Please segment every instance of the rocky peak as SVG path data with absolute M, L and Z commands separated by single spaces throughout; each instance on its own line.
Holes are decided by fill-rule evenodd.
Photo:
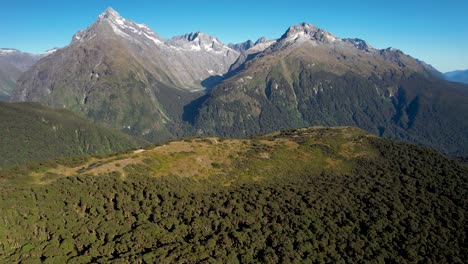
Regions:
M 357 38 L 347 38 L 349 39 L 344 39 L 343 41 L 351 44 L 356 48 L 360 50 L 367 51 L 373 50 L 374 48 L 365 41 L 361 39 Z
M 115 36 L 123 37 L 131 41 L 136 41 L 147 42 L 158 45 L 164 42 L 160 37 L 147 26 L 143 24 L 138 24 L 130 20 L 125 19 L 113 9 L 109 7 L 102 13 L 98 17 L 97 21 L 87 29 L 78 32 L 72 37 L 72 42 L 82 42 L 93 39 L 97 36 L 106 36 L 110 25 L 110 27 Z
M 301 32 L 307 33 L 308 34 L 312 32 L 316 32 L 320 30 L 319 28 L 312 24 L 307 23 L 303 22 L 303 23 L 296 25 L 290 26 L 287 31 L 286 34 L 288 35 L 295 34 Z
M 212 52 L 222 52 L 233 51 L 231 48 L 225 45 L 216 38 L 208 34 L 201 32 L 194 32 L 180 36 L 174 37 L 166 43 L 175 47 L 187 50 L 198 51 L 202 50 Z
M 210 44 L 214 42 L 219 43 L 220 43 L 218 39 L 208 34 L 201 32 L 197 31 L 199 32 L 192 32 L 179 37 L 174 37 L 174 39 L 181 39 L 185 40 L 189 42 L 195 42 L 201 44 Z
M 235 50 L 242 53 L 251 48 L 255 45 L 253 41 L 249 40 L 246 41 L 241 43 L 233 44 L 232 43 L 228 45 L 231 49 Z
M 265 37 L 260 37 L 255 43 L 254 45 L 262 44 L 263 43 L 267 43 L 268 41 L 269 40 Z
M 314 25 L 306 23 L 301 23 L 301 24 L 290 27 L 286 32 L 280 39 L 280 41 L 285 42 L 293 42 L 311 40 L 318 42 L 325 43 L 330 43 L 341 40 L 330 33 L 319 28 Z
M 126 20 L 118 13 L 111 7 L 108 7 L 104 12 L 99 15 L 98 20 L 99 21 L 110 21 L 117 24 L 121 24 L 125 23 Z
M 182 37 L 189 41 L 193 41 L 196 40 L 201 33 L 202 32 L 192 32 L 190 33 L 185 35 Z

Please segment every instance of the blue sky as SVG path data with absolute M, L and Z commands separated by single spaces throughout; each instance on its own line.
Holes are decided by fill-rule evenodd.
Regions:
M 377 48 L 395 47 L 444 71 L 459 69 L 468 69 L 468 0 L 407 0 L 377 1 L 357 0 L 349 1 L 283 0 L 279 1 L 243 0 L 230 1 L 222 0 L 213 1 L 203 0 L 192 1 L 182 0 L 161 1 L 115 0 L 78 0 L 74 1 L 54 0 L 16 0 L 1 4 L 0 15 L 0 47 L 16 48 L 24 51 L 38 53 L 53 47 L 62 47 L 68 44 L 76 31 L 87 28 L 107 6 L 111 6 L 124 17 L 149 26 L 160 35 L 167 38 L 194 31 L 202 31 L 216 36 L 225 43 L 243 41 L 249 39 L 255 40 L 259 37 L 279 38 L 289 26 L 303 22 L 314 24 L 341 37 L 358 37 L 364 39 Z

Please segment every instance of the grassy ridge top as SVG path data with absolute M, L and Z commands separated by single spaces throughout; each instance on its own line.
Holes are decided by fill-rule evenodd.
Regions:
M 83 155 L 91 154 L 98 155 L 108 154 L 142 146 L 145 142 L 112 129 L 96 125 L 66 110 L 58 110 L 32 103 L 15 103 L 15 104 L 0 102 L 0 131 L 2 131 L 0 138 L 0 167 L 5 167 L 24 163 L 29 161 L 50 159 L 60 157 Z
M 297 173 L 307 170 L 318 174 L 324 170 L 331 173 L 350 173 L 352 168 L 352 159 L 361 156 L 372 156 L 374 152 L 365 138 L 374 137 L 359 129 L 350 127 L 329 128 L 317 127 L 266 134 L 248 139 L 224 139 L 215 137 L 197 138 L 189 138 L 182 140 L 168 142 L 164 145 L 150 146 L 145 148 L 118 154 L 103 158 L 78 159 L 78 163 L 74 162 L 65 162 L 34 164 L 25 173 L 22 169 L 22 176 L 18 178 L 19 170 L 13 169 L 5 172 L 11 179 L 20 178 L 22 182 L 45 184 L 70 175 L 91 175 L 96 176 L 110 174 L 117 174 L 124 180 L 128 175 L 139 174 L 156 177 L 167 176 L 188 177 L 196 179 L 206 179 L 213 176 L 225 177 L 227 181 L 223 184 L 230 184 L 234 178 L 240 180 L 260 180 L 268 175 Z
M 52 166 L 44 164 L 15 174 L 13 170 L 0 172 L 0 262 L 89 263 L 191 263 L 198 262 L 247 263 L 304 262 L 308 263 L 405 262 L 459 263 L 468 257 L 465 244 L 467 220 L 468 169 L 434 151 L 375 137 L 353 127 L 324 128 L 315 127 L 274 133 L 247 139 L 193 138 L 149 147 L 104 158 L 96 158 Z

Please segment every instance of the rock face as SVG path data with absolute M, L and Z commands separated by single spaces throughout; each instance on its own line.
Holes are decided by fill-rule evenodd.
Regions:
M 211 76 L 224 74 L 238 56 L 238 52 L 224 45 L 217 39 L 202 33 L 195 33 L 167 40 L 163 39 L 146 26 L 125 19 L 110 7 L 98 17 L 97 21 L 88 28 L 75 34 L 70 45 L 43 59 L 21 77 L 13 96 L 13 101 L 34 101 L 65 108 L 81 113 L 95 121 L 103 122 L 129 133 L 154 140 L 170 138 L 181 131 L 180 119 L 184 105 L 198 95 L 195 91 L 202 90 L 203 81 Z
M 248 40 L 245 42 L 235 44 L 231 44 L 227 45 L 231 48 L 239 52 L 239 53 L 243 53 L 247 50 L 251 48 L 257 44 L 250 40 Z
M 196 85 L 194 89 L 200 89 L 200 81 L 206 80 L 209 76 L 222 76 L 228 71 L 230 66 L 239 56 L 239 52 L 234 50 L 220 42 L 217 38 L 201 32 L 196 32 L 173 38 L 165 42 L 173 53 L 167 56 L 167 60 L 172 64 L 169 69 L 176 80 L 180 80 L 183 87 L 192 87 Z M 205 84 L 201 83 L 203 87 Z
M 15 49 L 11 49 L 1 48 L 0 51 L 0 100 L 9 100 L 10 97 L 15 87 L 17 80 L 22 73 L 26 71 L 35 63 L 42 58 L 54 52 L 50 51 L 42 54 L 35 54 L 25 53 Z
M 240 48 L 240 54 L 238 58 L 235 62 L 235 63 L 231 65 L 229 74 L 227 75 L 232 75 L 240 70 L 240 66 L 245 62 L 249 60 L 259 53 L 270 47 L 272 44 L 276 42 L 276 40 L 268 40 L 264 37 L 260 37 L 255 43 L 251 42 L 246 42 L 244 43 L 249 43 L 249 45 L 244 45 L 244 46 L 249 48 L 244 49 Z
M 202 102 L 196 102 L 200 105 L 192 122 L 201 134 L 215 134 L 225 136 L 243 136 L 284 129 L 314 125 L 336 126 L 341 125 L 356 126 L 382 136 L 407 141 L 437 148 L 443 152 L 458 155 L 468 155 L 468 126 L 464 112 L 468 112 L 468 94 L 454 84 L 443 80 L 432 67 L 409 56 L 396 49 L 380 50 L 373 48 L 364 41 L 355 39 L 341 39 L 310 24 L 301 24 L 289 28 L 285 34 L 263 51 L 253 54 L 237 66 L 235 73 L 209 92 Z

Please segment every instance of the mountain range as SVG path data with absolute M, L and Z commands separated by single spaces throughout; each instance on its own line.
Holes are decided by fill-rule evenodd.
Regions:
M 54 49 L 49 50 L 41 54 L 37 54 L 25 53 L 15 49 L 1 48 L 0 51 L 0 101 L 8 101 L 15 87 L 17 80 L 22 73 L 26 71 L 35 63 L 42 58 L 52 53 L 56 50 Z
M 447 154 L 458 156 L 468 156 L 468 124 L 464 113 L 468 112 L 468 95 L 464 85 L 447 82 L 442 74 L 429 65 L 392 48 L 376 49 L 362 39 L 343 39 L 313 25 L 305 23 L 290 27 L 283 36 L 274 40 L 261 39 L 238 44 L 225 45 L 216 38 L 200 32 L 196 32 L 165 40 L 146 26 L 122 17 L 110 7 L 90 27 L 75 34 L 69 45 L 40 60 L 19 78 L 11 101 L 32 101 L 71 110 L 96 122 L 101 122 L 127 133 L 153 141 L 192 135 L 219 135 L 229 137 L 247 136 L 277 130 L 316 125 L 336 126 L 341 125 L 357 126 L 378 135 L 433 147 Z

